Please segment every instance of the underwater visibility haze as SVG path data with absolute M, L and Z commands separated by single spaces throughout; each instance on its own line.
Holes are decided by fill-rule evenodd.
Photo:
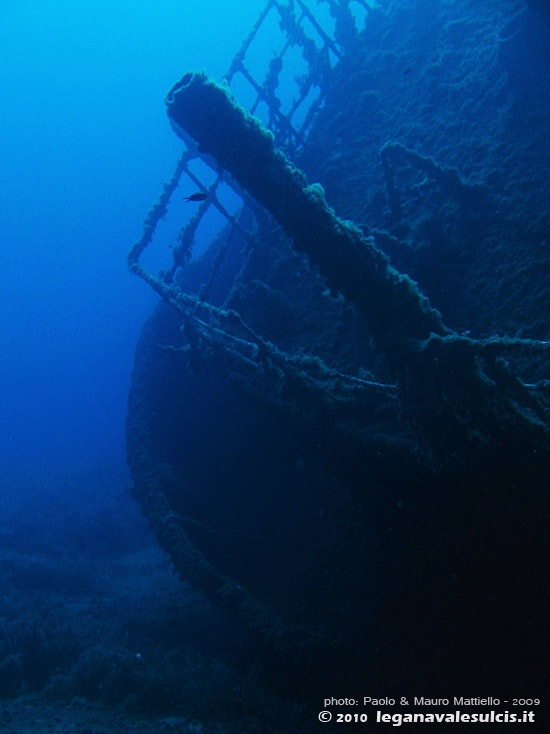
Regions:
M 91 731 L 282 732 L 339 731 L 338 726 L 469 725 L 546 731 L 543 681 L 547 673 L 548 490 L 550 475 L 550 10 L 539 0 L 288 0 L 41 3 L 6 2 L 0 12 L 2 119 L 0 123 L 2 267 L 0 549 L 0 725 L 17 734 L 34 732 L 39 720 L 60 734 L 84 725 Z
M 1 238 L 3 242 L 1 360 L 3 393 L 1 419 L 3 464 L 28 467 L 34 462 L 48 469 L 64 464 L 123 458 L 126 400 L 133 351 L 139 327 L 153 300 L 126 272 L 125 260 L 127 247 L 139 234 L 140 222 L 167 175 L 180 148 L 165 119 L 163 97 L 185 68 L 205 69 L 217 79 L 226 71 L 234 54 L 255 21 L 263 5 L 262 1 L 201 3 L 167 1 L 160 2 L 52 2 L 7 0 L 0 11 L 2 121 L 0 141 L 2 175 Z

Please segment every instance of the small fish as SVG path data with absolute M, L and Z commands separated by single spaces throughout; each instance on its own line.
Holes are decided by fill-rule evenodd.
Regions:
M 190 195 L 191 196 L 184 197 L 184 200 L 188 202 L 197 202 L 204 201 L 207 197 L 207 193 L 201 192 L 196 192 Z

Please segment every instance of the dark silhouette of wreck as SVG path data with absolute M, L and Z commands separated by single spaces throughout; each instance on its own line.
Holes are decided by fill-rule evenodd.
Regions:
M 128 413 L 128 457 L 137 499 L 178 572 L 214 602 L 240 618 L 270 662 L 265 666 L 273 681 L 317 693 L 330 685 L 368 684 L 370 694 L 418 693 L 462 695 L 464 690 L 535 695 L 544 659 L 547 489 L 550 475 L 550 382 L 548 378 L 550 282 L 550 192 L 549 181 L 550 65 L 544 53 L 534 5 L 512 14 L 468 1 L 431 10 L 426 2 L 360 3 L 362 22 L 350 13 L 354 3 L 330 1 L 335 30 L 328 34 L 302 0 L 285 4 L 271 0 L 237 56 L 222 86 L 200 73 L 186 73 L 167 96 L 168 117 L 186 146 L 176 171 L 147 218 L 142 240 L 133 247 L 128 262 L 164 299 L 146 321 L 137 349 Z M 139 262 L 183 175 L 198 192 L 195 214 L 182 225 L 171 266 L 156 279 Z M 268 14 L 278 14 L 285 43 L 260 84 L 246 68 L 246 54 Z M 277 85 L 288 49 L 300 48 L 309 70 L 298 81 L 296 99 L 283 110 Z M 199 223 L 214 210 L 227 222 L 203 256 L 189 258 Z M 237 104 L 228 90 L 237 74 L 246 80 L 256 96 L 250 114 Z M 212 168 L 214 183 L 204 184 L 191 165 L 199 157 Z M 218 193 L 229 185 L 243 204 L 231 212 Z M 526 67 L 531 63 L 542 70 L 535 85 Z

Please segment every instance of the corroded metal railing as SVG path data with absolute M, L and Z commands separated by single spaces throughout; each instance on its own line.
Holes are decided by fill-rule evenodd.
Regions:
M 230 88 L 237 77 L 243 78 L 256 97 L 250 107 L 251 114 L 256 114 L 260 105 L 265 104 L 267 111 L 266 127 L 271 130 L 279 148 L 290 154 L 303 145 L 311 124 L 323 101 L 325 90 L 330 82 L 334 63 L 344 56 L 345 37 L 338 43 L 322 26 L 304 0 L 290 0 L 286 3 L 276 0 L 268 0 L 256 23 L 236 54 L 224 79 L 224 83 Z M 215 209 L 224 217 L 230 227 L 237 230 L 247 239 L 252 240 L 252 233 L 240 225 L 236 216 L 223 206 L 215 193 L 222 179 L 249 208 L 251 201 L 230 177 L 222 178 L 213 159 L 203 156 L 191 138 L 183 137 L 186 147 L 169 182 L 165 184 L 162 193 L 147 215 L 141 239 L 133 247 L 128 258 L 130 270 L 143 278 L 165 298 L 166 291 L 161 284 L 171 284 L 177 269 L 185 265 L 190 256 L 196 232 L 202 220 Z M 170 200 L 182 177 L 186 177 L 204 197 L 193 216 L 181 226 L 176 244 L 172 249 L 172 264 L 156 278 L 140 265 L 141 254 L 151 244 L 158 223 L 167 213 Z M 270 60 L 266 78 L 261 82 L 247 66 L 247 55 L 260 30 L 273 13 L 278 17 L 284 47 Z M 307 65 L 307 73 L 296 79 L 299 91 L 297 98 L 290 101 L 288 113 L 282 111 L 280 76 L 287 62 L 289 49 L 298 46 Z M 327 0 L 336 23 L 352 29 L 351 36 L 359 34 L 349 8 L 349 0 Z M 207 185 L 192 170 L 189 164 L 198 157 L 217 173 L 214 183 Z M 354 0 L 368 13 L 370 9 L 365 0 Z M 296 121 L 298 110 L 302 110 L 304 118 L 300 125 Z M 311 99 L 313 90 L 317 94 Z

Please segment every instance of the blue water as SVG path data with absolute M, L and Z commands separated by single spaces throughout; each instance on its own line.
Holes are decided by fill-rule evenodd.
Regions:
M 130 246 L 141 234 L 141 222 L 172 170 L 182 146 L 167 123 L 163 99 L 170 86 L 189 69 L 203 69 L 219 80 L 264 6 L 263 0 L 219 0 L 215 3 L 193 3 L 180 0 L 146 1 L 5 0 L 0 11 L 0 97 L 3 106 L 0 121 L 0 236 L 2 256 L 0 271 L 0 384 L 3 388 L 0 406 L 0 465 L 45 470 L 69 465 L 75 467 L 105 460 L 124 463 L 124 419 L 134 348 L 141 324 L 156 299 L 146 286 L 126 272 L 126 256 Z
M 0 732 L 20 734 L 10 702 L 33 693 L 62 710 L 95 703 L 150 715 L 181 714 L 180 731 L 241 732 L 267 720 L 279 732 L 314 731 L 316 708 L 329 695 L 401 695 L 414 682 L 414 695 L 538 696 L 545 660 L 541 640 L 547 614 L 541 579 L 547 547 L 545 517 L 550 450 L 544 429 L 550 410 L 548 371 L 550 96 L 548 0 L 382 0 L 350 3 L 361 36 L 329 17 L 330 0 L 306 0 L 337 45 L 327 54 L 333 70 L 311 84 L 327 96 L 304 148 L 275 140 L 309 179 L 309 198 L 324 196 L 339 218 L 352 220 L 440 312 L 448 337 L 412 343 L 402 335 L 423 334 L 430 316 L 404 306 L 374 277 L 375 309 L 346 249 L 332 261 L 290 225 L 296 253 L 269 219 L 250 206 L 241 221 L 251 237 L 235 228 L 222 245 L 177 274 L 179 286 L 217 306 L 221 333 L 209 332 L 194 314 L 182 321 L 144 282 L 127 271 L 127 252 L 142 235 L 142 222 L 175 168 L 183 145 L 168 123 L 164 96 L 188 71 L 201 70 L 220 81 L 267 0 L 192 2 L 184 0 L 0 0 L 0 603 Z M 197 210 L 195 182 L 185 174 L 140 263 L 154 276 L 171 265 L 170 245 Z M 245 60 L 254 77 L 263 80 L 282 39 L 276 11 L 264 22 Z M 299 47 L 290 44 L 276 92 L 287 115 L 308 67 Z M 211 206 L 194 239 L 192 259 L 205 252 L 227 220 Z M 216 187 L 216 199 L 233 215 L 247 197 L 224 181 Z M 237 74 L 230 87 L 244 107 L 254 106 L 257 93 Z M 218 170 L 195 157 L 188 167 L 208 187 L 217 180 Z M 289 199 L 267 185 L 264 205 L 281 214 Z M 254 159 L 249 194 L 262 193 L 265 173 Z M 262 102 L 252 111 L 266 124 L 270 110 Z M 291 121 L 298 128 L 306 117 L 306 104 Z M 296 220 L 310 233 L 309 209 Z M 271 683 L 285 704 L 266 695 Z M 496 344 L 507 361 L 490 356 Z

